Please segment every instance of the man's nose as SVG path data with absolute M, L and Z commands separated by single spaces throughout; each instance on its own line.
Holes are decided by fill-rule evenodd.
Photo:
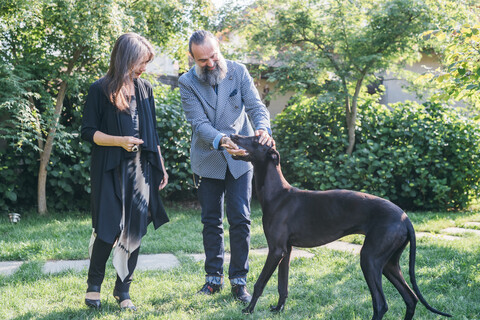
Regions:
M 215 61 L 214 59 L 210 59 L 207 61 L 207 65 L 209 68 L 213 68 L 215 65 Z

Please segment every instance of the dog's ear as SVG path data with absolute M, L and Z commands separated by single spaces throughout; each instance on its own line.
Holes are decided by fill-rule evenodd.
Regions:
M 272 159 L 275 165 L 278 165 L 280 161 L 280 156 L 277 150 L 273 148 L 270 148 L 268 152 L 268 156 Z

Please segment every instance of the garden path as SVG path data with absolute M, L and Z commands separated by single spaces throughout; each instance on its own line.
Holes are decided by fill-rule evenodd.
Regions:
M 137 270 L 166 270 L 181 265 L 176 256 L 172 254 L 144 254 L 139 256 L 139 260 L 137 266 Z M 462 228 L 456 227 L 452 227 L 441 230 L 441 233 L 416 232 L 417 238 L 426 237 L 432 237 L 444 240 L 453 241 L 460 239 L 462 234 L 471 233 L 480 236 L 480 230 L 476 229 L 480 227 L 480 222 L 466 222 Z M 68 260 L 46 261 L 41 270 L 45 273 L 57 273 L 71 269 L 78 271 L 88 268 L 89 260 L 86 259 L 82 260 Z M 359 254 L 362 245 L 345 242 L 339 240 L 325 245 L 328 249 L 350 252 L 354 254 Z M 7 276 L 14 274 L 20 268 L 23 263 L 22 261 L 4 261 L 0 263 L 0 275 Z M 312 253 L 296 248 L 292 250 L 292 259 L 303 257 L 304 258 L 310 258 L 314 256 Z M 251 254 L 267 255 L 269 249 L 265 248 L 259 249 L 252 249 Z M 204 254 L 187 254 L 196 261 L 201 261 L 205 259 Z M 228 264 L 230 259 L 230 255 L 226 253 L 225 259 Z

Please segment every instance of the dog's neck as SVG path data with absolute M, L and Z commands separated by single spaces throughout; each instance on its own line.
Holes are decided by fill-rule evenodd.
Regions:
M 264 201 L 270 199 L 275 198 L 278 194 L 280 192 L 291 188 L 291 185 L 287 182 L 282 173 L 280 164 L 276 164 L 272 161 L 267 161 L 267 163 L 259 164 L 254 164 L 255 184 L 255 188 L 256 194 L 260 202 L 263 206 Z

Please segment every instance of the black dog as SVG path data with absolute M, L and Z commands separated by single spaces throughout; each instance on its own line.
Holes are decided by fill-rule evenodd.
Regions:
M 406 304 L 407 309 L 404 319 L 412 319 L 418 299 L 432 312 L 445 316 L 450 316 L 431 307 L 422 296 L 416 283 L 414 270 L 416 249 L 415 233 L 411 222 L 404 211 L 390 201 L 368 194 L 346 190 L 314 191 L 300 190 L 289 185 L 282 175 L 279 154 L 275 149 L 258 143 L 258 137 L 248 137 L 232 135 L 231 139 L 239 146 L 246 150 L 246 155 L 233 157 L 238 160 L 249 161 L 254 165 L 255 190 L 263 211 L 263 226 L 269 250 L 265 265 L 255 285 L 251 303 L 242 311 L 252 313 L 258 300 L 275 269 L 279 265 L 278 278 L 278 286 L 279 298 L 277 306 L 272 306 L 272 311 L 281 311 L 284 307 L 288 292 L 288 277 L 291 247 L 314 247 L 323 245 L 350 234 L 364 234 L 365 238 L 360 257 L 361 268 L 371 293 L 374 313 L 372 320 L 382 319 L 388 309 L 382 287 L 382 272 L 400 293 Z M 406 282 L 400 270 L 399 259 L 408 242 L 410 242 L 410 255 L 409 270 L 413 291 Z

